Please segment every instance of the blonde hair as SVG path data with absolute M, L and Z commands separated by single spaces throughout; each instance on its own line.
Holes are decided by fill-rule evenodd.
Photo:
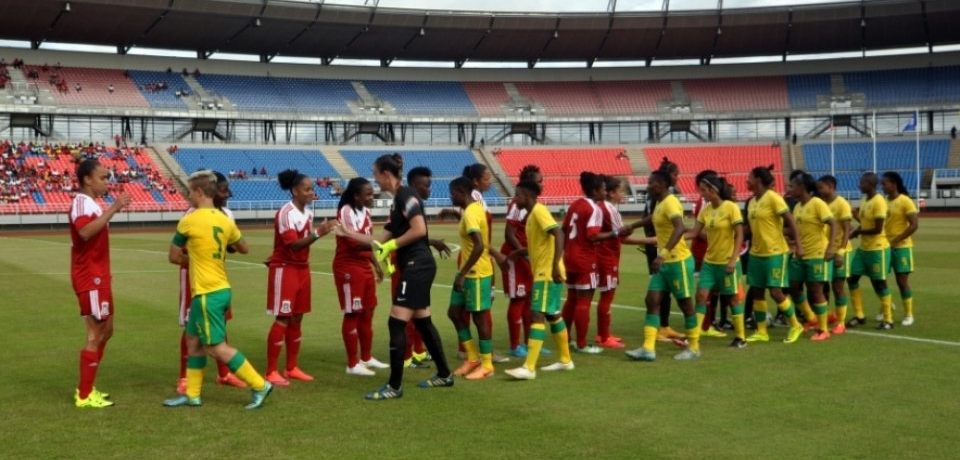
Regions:
M 194 172 L 188 177 L 188 186 L 190 190 L 200 189 L 204 195 L 210 198 L 214 198 L 217 193 L 217 178 L 215 174 L 212 170 L 207 169 Z

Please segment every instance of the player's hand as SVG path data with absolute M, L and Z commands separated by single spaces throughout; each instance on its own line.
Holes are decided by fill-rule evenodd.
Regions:
M 124 193 L 119 195 L 116 199 L 111 207 L 116 211 L 122 209 L 130 204 L 132 200 L 131 195 Z
M 389 260 L 390 254 L 397 249 L 397 244 L 395 239 L 391 239 L 386 242 L 382 243 L 374 241 L 372 247 L 375 257 L 382 263 L 387 260 Z
M 565 282 L 564 276 L 563 276 L 561 271 L 559 265 L 555 264 L 552 270 L 552 278 L 554 283 L 561 284 Z
M 654 259 L 654 260 L 651 266 L 651 273 L 654 274 L 658 273 L 661 266 L 664 262 L 663 256 L 659 256 Z
M 510 261 L 515 261 L 523 257 L 523 250 L 520 249 L 516 249 L 507 255 L 507 260 Z
M 377 284 L 381 283 L 384 279 L 384 272 L 382 267 L 381 266 L 377 261 L 373 261 L 373 267 Z
M 802 247 L 803 246 L 797 245 L 795 249 L 794 254 L 797 259 L 802 259 L 804 255 L 804 251 Z
M 453 288 L 457 293 L 463 292 L 464 288 L 465 278 L 463 274 L 458 272 L 455 279 Z
M 448 258 L 452 255 L 452 251 L 445 243 L 443 239 L 437 240 L 430 240 L 431 246 L 439 252 L 441 258 Z
M 336 220 L 329 220 L 325 218 L 319 225 L 314 225 L 320 237 L 327 235 L 336 228 L 339 227 L 339 222 Z
M 725 268 L 726 274 L 731 275 L 735 273 L 736 271 L 736 263 L 732 264 L 728 264 Z
M 853 239 L 858 237 L 860 234 L 860 228 L 856 228 L 858 229 L 854 229 L 850 234 L 849 239 Z
M 829 262 L 831 260 L 835 262 L 836 258 L 836 254 L 833 252 L 826 252 L 824 256 L 824 260 Z
M 633 233 L 634 229 L 634 228 L 630 226 L 627 226 L 620 228 L 617 233 L 618 237 L 623 238 L 629 236 Z
M 838 253 L 834 257 L 834 267 L 838 269 L 842 267 L 844 263 L 844 256 Z

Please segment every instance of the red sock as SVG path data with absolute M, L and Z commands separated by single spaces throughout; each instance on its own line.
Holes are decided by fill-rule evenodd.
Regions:
M 372 328 L 373 314 L 373 309 L 366 309 L 361 312 L 357 327 L 358 327 L 360 350 L 360 359 L 364 361 L 369 361 L 372 357 L 372 348 L 373 332 Z
M 414 349 L 414 342 L 420 336 L 417 332 L 413 321 L 409 321 L 406 327 L 407 343 L 404 356 L 404 361 L 411 359 Z
M 521 344 L 520 339 L 521 329 L 524 325 L 523 316 L 525 306 L 523 299 L 516 298 L 514 299 L 510 299 L 507 315 L 510 348 L 511 350 L 515 349 Z
M 92 390 L 99 365 L 99 352 L 93 351 L 81 350 L 80 355 L 80 376 L 78 388 L 79 392 L 80 399 L 86 399 Z
M 186 367 L 188 355 L 187 348 L 186 340 L 186 336 L 185 332 L 181 335 L 180 342 L 180 362 L 179 379 L 186 379 Z
M 591 297 L 581 297 L 577 296 L 576 299 L 574 321 L 576 328 L 576 334 L 577 346 L 581 348 L 585 347 L 587 343 L 587 336 L 590 320 L 590 309 Z
M 568 289 L 567 294 L 567 298 L 562 308 L 562 317 L 566 325 L 567 325 L 568 333 L 572 333 L 574 322 L 575 309 L 577 296 L 577 291 L 573 289 Z
M 714 321 L 715 316 L 717 307 L 717 296 L 711 295 L 709 299 L 708 298 L 707 312 L 705 316 L 701 325 L 702 331 L 707 331 L 710 327 Z
M 412 351 L 421 354 L 426 352 L 425 344 L 421 335 L 414 322 L 410 320 L 408 330 L 408 339 L 412 344 Z
M 464 310 L 462 313 L 462 318 L 465 324 L 467 329 L 469 329 L 471 324 L 471 320 L 472 316 L 470 312 Z M 458 341 L 458 351 L 465 354 L 465 349 L 462 342 Z
M 298 359 L 302 338 L 302 322 L 298 321 L 291 321 L 287 327 L 286 340 L 287 353 L 286 356 L 286 369 L 291 370 L 298 367 Z
M 342 321 L 341 330 L 342 337 L 346 351 L 348 367 L 351 368 L 358 364 L 357 352 L 358 346 L 358 320 L 359 314 L 344 314 Z
M 279 322 L 274 322 L 268 334 L 267 342 L 267 364 L 266 373 L 269 374 L 277 371 L 279 356 L 283 346 L 287 327 Z
M 611 309 L 616 290 L 609 290 L 607 291 L 601 292 L 597 309 L 597 333 L 603 343 L 610 337 L 611 333 L 610 327 L 612 315 Z
M 528 343 L 529 339 L 532 320 L 531 301 L 529 297 L 523 298 L 523 312 L 522 317 L 524 332 L 524 343 Z

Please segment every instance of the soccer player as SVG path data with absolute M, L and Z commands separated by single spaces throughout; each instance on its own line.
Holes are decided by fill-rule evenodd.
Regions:
M 653 222 L 657 244 L 657 257 L 654 261 L 646 299 L 647 312 L 645 320 L 643 346 L 626 352 L 627 356 L 635 360 L 654 361 L 656 357 L 655 349 L 660 318 L 659 313 L 662 298 L 672 292 L 683 312 L 688 344 L 685 350 L 674 356 L 679 360 L 687 360 L 699 358 L 701 354 L 699 344 L 700 329 L 692 299 L 694 292 L 693 278 L 694 260 L 683 237 L 686 231 L 683 221 L 683 208 L 678 198 L 669 191 L 671 181 L 669 176 L 661 171 L 654 171 L 649 177 L 647 190 L 650 197 L 657 202 L 653 215 L 644 218 L 638 223 L 642 225 L 649 221 Z
M 333 261 L 334 281 L 343 315 L 341 330 L 347 356 L 346 374 L 364 376 L 375 376 L 374 369 L 381 369 L 390 367 L 372 357 L 372 347 L 373 333 L 372 324 L 374 311 L 377 305 L 376 284 L 384 279 L 381 268 L 373 262 L 370 245 L 363 245 L 350 238 L 339 236 L 336 239 L 336 251 Z M 342 192 L 338 206 L 337 222 L 351 231 L 363 235 L 372 235 L 372 222 L 370 208 L 373 204 L 373 188 L 366 178 L 354 178 L 349 181 L 346 189 Z
M 185 253 L 180 265 L 180 279 L 179 324 L 181 328 L 185 328 L 189 319 L 189 312 L 192 296 L 190 285 L 188 257 Z M 232 220 L 234 220 L 233 214 L 227 206 L 227 201 L 232 195 L 227 178 L 221 173 L 214 171 L 217 181 L 217 191 L 214 200 L 214 206 Z M 187 383 L 186 374 L 188 357 L 187 336 L 185 330 L 181 333 L 180 346 L 180 369 L 177 387 L 177 394 L 186 394 Z M 216 382 L 221 385 L 227 385 L 239 388 L 246 388 L 246 384 L 233 375 L 225 362 L 217 361 L 218 376 Z M 228 308 L 224 319 L 228 321 L 232 318 L 231 309 Z M 189 208 L 185 214 L 193 212 L 195 208 Z
M 784 313 L 790 326 L 785 343 L 795 343 L 803 333 L 803 327 L 797 319 L 795 308 L 790 298 L 783 291 L 789 284 L 788 265 L 789 247 L 784 236 L 784 227 L 793 241 L 799 241 L 795 220 L 782 196 L 769 188 L 775 183 L 770 167 L 755 167 L 748 175 L 747 185 L 755 198 L 749 202 L 747 213 L 752 236 L 748 268 L 748 289 L 747 299 L 753 303 L 757 331 L 747 338 L 747 342 L 769 342 L 766 319 L 767 311 L 765 290 L 769 290 L 780 311 Z M 796 246 L 794 256 L 801 259 L 804 255 L 802 246 Z
M 855 317 L 846 323 L 846 328 L 854 328 L 866 324 L 863 307 L 862 294 L 859 284 L 860 277 L 864 275 L 869 276 L 873 288 L 880 300 L 883 318 L 877 329 L 882 330 L 893 329 L 892 300 L 886 281 L 890 267 L 891 254 L 890 245 L 885 232 L 885 223 L 888 213 L 887 201 L 877 191 L 879 180 L 875 173 L 869 172 L 861 176 L 859 186 L 860 190 L 864 195 L 859 206 L 859 227 L 851 232 L 850 239 L 860 237 L 860 244 L 853 257 L 851 268 L 851 275 L 848 281 Z
M 727 335 L 720 329 L 726 318 L 730 298 L 726 296 L 718 296 L 716 292 L 710 291 L 708 299 L 705 303 L 706 311 L 705 315 L 698 316 L 701 327 L 701 337 L 708 337 L 723 338 Z M 697 237 L 695 233 L 689 246 L 695 262 L 694 278 L 697 279 L 700 275 L 708 248 L 707 241 L 703 238 Z M 709 205 L 709 201 L 702 196 L 694 202 L 693 217 L 696 222 L 703 209 Z M 707 169 L 699 172 L 694 179 L 699 191 L 699 185 L 704 177 L 712 175 L 717 176 L 717 171 Z M 714 326 L 714 320 L 719 306 L 720 308 L 720 327 Z
M 881 182 L 884 191 L 888 198 L 889 215 L 885 223 L 885 233 L 890 238 L 889 242 L 892 249 L 891 262 L 904 308 L 904 317 L 901 324 L 906 327 L 914 324 L 913 298 L 909 281 L 909 277 L 914 267 L 913 246 L 912 235 L 918 230 L 918 211 L 903 183 L 902 177 L 896 172 L 888 171 L 883 174 Z
M 836 193 L 836 178 L 830 175 L 826 175 L 819 178 L 817 182 L 818 193 L 828 205 L 831 212 L 838 223 L 838 230 L 834 246 L 836 248 L 832 284 L 832 289 L 834 300 L 836 322 L 832 330 L 833 335 L 843 334 L 846 330 L 845 324 L 848 305 L 848 298 L 845 291 L 845 285 L 850 275 L 850 270 L 852 262 L 853 249 L 849 237 L 853 218 L 851 206 L 847 200 Z
M 260 408 L 273 389 L 273 385 L 265 380 L 253 367 L 241 352 L 226 343 L 226 312 L 230 305 L 232 292 L 225 268 L 225 257 L 229 249 L 246 255 L 249 248 L 235 223 L 221 211 L 215 208 L 213 200 L 217 193 L 217 181 L 213 171 L 203 170 L 192 174 L 188 181 L 189 199 L 195 211 L 184 216 L 179 223 L 169 251 L 168 260 L 174 264 L 180 264 L 184 255 L 183 249 L 187 248 L 193 298 L 188 323 L 186 327 L 188 350 L 187 393 L 163 402 L 168 407 L 201 406 L 201 393 L 206 354 L 227 363 L 233 373 L 252 388 L 252 400 L 245 408 L 254 409 Z
M 716 293 L 725 298 L 723 303 L 731 305 L 735 337 L 729 347 L 738 349 L 746 347 L 743 304 L 738 300 L 738 291 L 742 277 L 742 270 L 739 259 L 739 249 L 743 243 L 744 234 L 742 212 L 733 200 L 733 189 L 724 178 L 714 174 L 703 174 L 697 183 L 700 194 L 706 204 L 701 209 L 691 234 L 698 238 L 701 234 L 706 233 L 706 250 L 700 272 L 696 295 L 696 311 L 699 325 L 703 323 L 712 293 Z
M 620 337 L 614 336 L 611 331 L 612 311 L 612 306 L 619 283 L 619 267 L 622 244 L 622 239 L 632 233 L 632 228 L 625 226 L 617 206 L 622 202 L 625 192 L 625 185 L 622 179 L 610 176 L 604 176 L 603 180 L 606 191 L 606 199 L 598 203 L 602 216 L 601 232 L 611 232 L 617 236 L 602 241 L 598 248 L 599 285 L 600 297 L 597 307 L 597 335 L 595 339 L 596 345 L 604 348 L 619 349 L 626 348 Z
M 507 314 L 510 350 L 509 355 L 524 359 L 527 355 L 527 344 L 529 337 L 531 320 L 530 299 L 533 282 L 528 258 L 521 257 L 514 259 L 508 259 L 502 271 L 504 292 L 510 301 Z M 528 215 L 527 211 L 517 206 L 514 198 L 509 203 L 507 209 L 506 224 L 504 228 L 504 242 L 500 250 L 503 255 L 508 255 L 518 249 L 526 248 L 527 242 L 525 230 Z M 527 165 L 521 170 L 518 182 L 535 182 L 543 189 L 543 177 L 539 167 L 535 165 Z M 523 332 L 523 341 L 521 341 L 521 327 Z
M 826 203 L 816 195 L 816 182 L 812 175 L 803 172 L 790 181 L 791 196 L 797 201 L 793 211 L 796 221 L 799 238 L 796 242 L 798 248 L 802 248 L 802 256 L 793 257 L 789 271 L 792 295 L 797 296 L 803 292 L 805 283 L 817 320 L 817 333 L 810 338 L 814 341 L 827 340 L 830 336 L 828 321 L 828 305 L 825 295 L 825 285 L 832 280 L 835 261 L 835 248 L 838 226 L 835 218 Z
M 312 288 L 309 263 L 309 247 L 330 231 L 338 222 L 324 220 L 317 230 L 313 228 L 313 212 L 308 206 L 316 199 L 313 179 L 297 171 L 287 169 L 277 175 L 280 188 L 291 193 L 291 201 L 282 206 L 274 216 L 274 251 L 268 259 L 267 314 L 276 317 L 267 335 L 267 360 L 266 379 L 276 386 L 289 386 L 289 379 L 312 381 L 313 377 L 302 371 L 298 366 L 298 357 L 301 344 L 303 315 L 311 311 L 311 294 Z M 285 343 L 287 352 L 285 371 L 282 377 L 278 371 L 279 355 Z
M 377 261 L 382 264 L 386 262 L 392 252 L 397 251 L 397 263 L 402 269 L 399 289 L 395 293 L 388 323 L 390 339 L 390 380 L 382 387 L 365 395 L 367 400 L 383 400 L 403 397 L 402 383 L 407 322 L 413 320 L 428 350 L 437 366 L 437 374 L 417 385 L 422 388 L 453 386 L 454 380 L 446 361 L 439 334 L 432 322 L 430 306 L 430 289 L 436 275 L 436 263 L 430 250 L 428 232 L 425 218 L 423 201 L 412 188 L 401 185 L 403 159 L 399 153 L 379 156 L 373 166 L 375 178 L 382 190 L 394 196 L 389 222 L 382 233 L 376 238 L 351 232 L 343 227 L 336 227 L 338 236 L 347 236 L 372 247 Z M 392 271 L 388 264 L 386 272 Z
M 525 227 L 528 246 L 524 249 L 517 249 L 508 256 L 512 259 L 529 256 L 534 281 L 531 302 L 532 311 L 530 336 L 528 342 L 528 353 L 523 366 L 505 371 L 508 375 L 521 380 L 528 380 L 536 378 L 536 367 L 546 335 L 546 322 L 550 323 L 550 330 L 558 351 L 558 361 L 540 369 L 544 371 L 573 371 L 575 367 L 570 355 L 567 330 L 559 309 L 566 273 L 563 259 L 564 237 L 559 226 L 545 206 L 536 202 L 541 190 L 539 185 L 531 180 L 518 183 L 514 201 L 518 207 L 527 212 L 527 223 Z
M 107 394 L 97 391 L 94 386 L 96 374 L 106 346 L 113 333 L 114 302 L 112 296 L 112 282 L 109 252 L 109 222 L 114 215 L 130 203 L 130 197 L 125 194 L 118 196 L 112 205 L 104 211 L 95 200 L 107 194 L 109 171 L 96 160 L 84 160 L 75 170 L 80 191 L 72 201 L 69 216 L 71 242 L 71 279 L 86 329 L 86 342 L 80 353 L 80 371 L 79 382 L 73 398 L 77 407 L 105 408 L 113 405 Z
M 453 372 L 453 376 L 462 376 L 469 380 L 479 380 L 491 377 L 495 374 L 492 355 L 492 340 L 489 322 L 484 319 L 484 312 L 490 310 L 493 272 L 489 242 L 489 227 L 484 209 L 472 196 L 473 184 L 466 176 L 452 180 L 449 186 L 452 203 L 463 210 L 458 230 L 460 236 L 462 251 L 458 261 L 458 271 L 455 278 L 449 304 L 448 315 L 457 330 L 459 340 L 467 354 L 467 358 L 463 364 Z M 465 312 L 472 315 L 478 334 L 478 344 L 473 341 L 468 323 L 462 319 Z
M 657 340 L 665 342 L 673 342 L 679 345 L 683 343 L 684 335 L 671 328 L 670 323 L 670 314 L 671 302 L 669 296 L 662 296 L 660 310 L 660 325 Z M 680 171 L 677 164 L 664 157 L 659 165 L 658 170 L 666 174 L 670 181 L 670 187 L 675 187 Z M 657 248 L 656 244 L 646 244 L 644 248 L 649 273 L 653 275 L 653 262 L 657 256 Z M 653 200 L 647 199 L 644 216 L 652 216 L 655 210 L 657 203 Z M 655 230 L 649 218 L 644 228 L 644 233 L 646 237 L 655 237 Z M 652 241 L 656 238 L 650 238 Z

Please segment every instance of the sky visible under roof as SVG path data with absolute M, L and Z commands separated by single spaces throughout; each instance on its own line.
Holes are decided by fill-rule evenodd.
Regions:
M 526 12 L 602 12 L 607 10 L 610 0 L 402 0 L 379 0 L 379 7 L 424 9 L 431 10 L 472 11 Z M 723 0 L 723 9 L 834 3 L 842 2 L 839 0 Z M 616 10 L 620 12 L 643 11 L 659 11 L 663 8 L 664 0 L 617 0 Z M 718 0 L 670 0 L 669 10 L 673 11 L 690 10 L 711 10 L 717 8 Z M 373 4 L 373 0 L 325 0 L 325 4 L 368 5 Z M 319 0 L 292 0 L 306 2 L 319 3 Z

